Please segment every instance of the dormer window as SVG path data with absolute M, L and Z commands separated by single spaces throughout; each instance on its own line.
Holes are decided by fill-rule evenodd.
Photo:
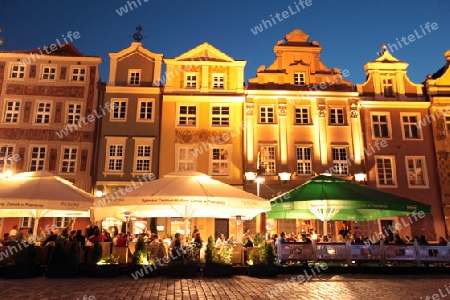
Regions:
M 390 78 L 386 78 L 382 80 L 384 82 L 382 83 L 383 93 L 384 97 L 394 97 L 393 84 L 392 79 Z
M 294 85 L 297 86 L 304 86 L 306 83 L 306 77 L 304 72 L 298 72 L 294 73 Z
M 195 73 L 185 73 L 185 88 L 197 88 L 197 74 Z
M 141 78 L 140 73 L 141 75 L 141 70 L 139 69 L 130 69 L 128 75 L 128 85 L 135 86 L 139 86 L 140 84 L 140 80 Z
M 224 78 L 225 78 L 224 74 L 213 74 L 213 88 L 216 89 L 224 89 Z

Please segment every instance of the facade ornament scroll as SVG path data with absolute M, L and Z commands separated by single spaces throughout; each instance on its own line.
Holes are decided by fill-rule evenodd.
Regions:
M 254 112 L 254 103 L 250 102 L 248 103 L 246 103 L 246 115 L 249 116 L 253 116 Z
M 449 156 L 449 152 L 448 152 L 441 150 L 442 151 L 437 151 L 437 153 L 439 157 L 439 159 L 447 160 L 448 156 Z
M 446 138 L 445 122 L 444 117 L 442 114 L 436 121 L 436 126 L 437 132 L 438 132 L 436 136 L 436 140 L 445 140 Z
M 358 104 L 359 103 L 355 102 L 350 104 L 350 117 L 353 118 L 358 118 L 359 115 Z
M 278 113 L 280 117 L 286 117 L 287 113 L 287 105 L 285 103 L 282 103 L 278 104 Z
M 318 109 L 319 117 L 326 117 L 326 113 L 325 104 L 318 104 Z

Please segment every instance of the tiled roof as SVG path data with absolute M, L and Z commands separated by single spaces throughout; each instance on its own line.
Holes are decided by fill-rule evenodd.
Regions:
M 54 51 L 47 51 L 51 53 L 48 53 L 43 49 L 45 46 L 39 49 L 25 50 L 0 51 L 0 53 L 9 53 L 32 54 L 37 54 L 53 56 L 79 57 L 96 57 L 98 56 L 93 56 L 85 55 L 78 50 L 72 43 L 68 43 L 66 44 L 61 44 L 61 46 L 57 44 L 57 49 Z M 46 49 L 50 49 L 49 45 Z

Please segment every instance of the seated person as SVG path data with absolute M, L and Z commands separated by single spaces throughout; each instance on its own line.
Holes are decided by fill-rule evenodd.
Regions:
M 287 239 L 286 237 L 286 242 L 294 242 L 298 241 L 294 238 L 294 233 L 290 233 L 288 237 Z
M 43 248 L 44 247 L 50 242 L 56 242 L 58 237 L 58 235 L 57 234 L 52 232 L 53 231 L 50 231 L 50 235 L 46 238 L 42 244 Z
M 119 233 L 117 236 L 116 242 L 115 246 L 118 247 L 127 247 L 128 245 L 129 240 L 128 239 L 128 235 L 126 234 Z
M 231 234 L 228 239 L 227 242 L 228 245 L 231 245 L 235 243 L 234 235 L 232 234 Z
M 216 241 L 216 247 L 220 247 L 226 243 L 226 240 L 224 234 L 222 233 Z

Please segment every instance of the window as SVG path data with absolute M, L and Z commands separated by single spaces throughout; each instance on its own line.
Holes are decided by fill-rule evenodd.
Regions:
M 213 105 L 211 108 L 211 112 L 212 118 L 211 122 L 212 126 L 222 127 L 226 127 L 230 125 L 230 107 L 227 105 Z
M 21 220 L 20 228 L 33 228 L 34 226 L 35 219 L 31 217 L 22 217 Z
M 62 153 L 61 172 L 64 173 L 75 173 L 76 169 L 77 155 L 77 148 L 69 148 L 64 147 L 63 149 L 62 147 Z
M 261 106 L 260 109 L 260 123 L 274 123 L 274 107 L 272 106 Z
M 341 108 L 331 108 L 330 111 L 330 124 L 335 125 L 343 125 L 344 123 L 344 110 Z
M 375 158 L 376 166 L 377 182 L 377 186 L 382 187 L 395 187 L 396 185 L 395 173 L 394 166 L 395 166 L 394 159 L 393 157 L 382 157 L 376 156 Z
M 51 103 L 49 102 L 37 102 L 35 123 L 40 124 L 48 124 L 50 123 L 51 107 Z
M 38 146 L 34 146 L 32 147 L 31 148 L 31 154 L 30 167 L 29 171 L 37 171 L 44 170 L 46 154 L 46 148 L 44 147 Z
M 389 116 L 386 114 L 372 114 L 372 121 L 373 137 L 376 138 L 389 138 L 390 136 L 389 120 Z
M 311 151 L 311 147 L 309 146 L 305 147 L 301 146 L 297 146 L 299 147 L 296 147 L 296 159 L 297 165 L 296 169 L 297 171 L 297 175 L 312 175 L 312 168 Z
M 308 124 L 310 123 L 309 112 L 309 108 L 304 108 L 296 107 L 295 110 L 295 124 Z
M 126 121 L 126 116 L 127 100 L 125 99 L 121 99 L 123 100 L 113 100 L 111 101 L 112 109 L 111 120 L 122 121 Z
M 195 73 L 185 73 L 185 88 L 196 88 L 197 86 L 197 74 Z
M 305 79 L 305 73 L 303 72 L 296 72 L 298 73 L 294 73 L 294 85 L 297 86 L 304 86 L 306 84 Z
M 140 85 L 140 78 L 141 70 L 139 69 L 130 69 L 128 75 L 128 84 L 131 85 L 136 86 Z
M 179 105 L 178 110 L 178 125 L 183 126 L 195 126 L 196 124 L 197 114 L 197 107 L 194 105 Z
M 347 149 L 346 147 L 333 147 L 332 150 L 332 160 L 333 165 L 332 172 L 337 175 L 347 175 L 348 173 Z
M 65 228 L 69 227 L 70 223 L 70 217 L 56 217 L 55 220 L 55 227 L 58 228 Z
M 192 146 L 186 145 L 181 145 L 177 147 L 176 148 L 177 152 L 176 153 L 177 157 L 176 158 L 176 171 L 195 171 L 196 169 L 196 158 L 198 154 L 195 150 L 198 150 L 195 146 L 191 145 Z
M 0 146 L 0 172 L 2 172 L 6 170 L 12 166 L 13 162 L 13 157 L 12 159 L 14 148 L 15 147 L 8 145 L 4 145 Z
M 418 125 L 419 116 L 417 115 L 401 115 L 402 124 L 402 128 L 403 138 L 406 139 L 421 139 L 421 131 Z
M 224 89 L 224 78 L 225 78 L 224 74 L 213 74 L 213 88 L 216 89 Z
M 126 141 L 127 137 L 110 137 L 106 136 L 106 147 L 105 168 L 104 175 L 123 175 L 125 156 L 125 149 Z
M 213 147 L 211 148 L 212 160 L 212 175 L 229 175 L 229 157 L 230 159 L 229 151 L 229 147 L 224 146 L 222 147 Z
M 79 124 L 81 117 L 81 111 L 82 107 L 81 104 L 68 103 L 68 107 L 67 120 L 67 124 Z
M 138 113 L 137 120 L 140 121 L 154 121 L 154 116 L 153 112 L 154 106 L 154 100 L 152 99 L 139 99 L 138 102 Z
M 260 146 L 260 151 L 259 156 L 260 154 L 259 162 L 260 168 L 263 168 L 263 173 L 268 175 L 272 175 L 276 174 L 276 157 L 275 146 Z
M 445 121 L 445 127 L 447 132 L 447 136 L 449 136 L 450 134 L 450 115 L 445 115 L 444 119 Z
M 6 101 L 6 106 L 5 111 L 4 122 L 7 123 L 17 123 L 19 122 L 20 108 L 20 101 Z
M 83 67 L 73 67 L 72 70 L 71 81 L 78 82 L 84 82 L 86 77 L 86 69 Z
M 11 68 L 10 77 L 12 79 L 23 79 L 25 76 L 25 66 L 20 64 L 13 64 L 12 66 L 11 64 Z
M 43 66 L 42 71 L 42 79 L 45 80 L 55 80 L 56 76 L 56 67 L 52 66 Z
M 425 160 L 425 157 L 409 157 L 405 157 L 406 161 L 406 168 L 408 179 L 408 183 L 410 188 L 417 187 L 428 187 L 427 172 Z
M 138 137 L 134 137 L 135 148 L 134 153 L 134 163 L 133 172 L 142 173 L 150 172 L 152 167 L 152 151 L 154 138 L 150 138 L 148 137 L 144 138 Z M 133 174 L 134 177 L 138 174 Z
M 383 93 L 384 97 L 394 97 L 393 88 L 393 84 L 392 79 L 388 78 L 386 78 L 382 80 L 382 85 Z

